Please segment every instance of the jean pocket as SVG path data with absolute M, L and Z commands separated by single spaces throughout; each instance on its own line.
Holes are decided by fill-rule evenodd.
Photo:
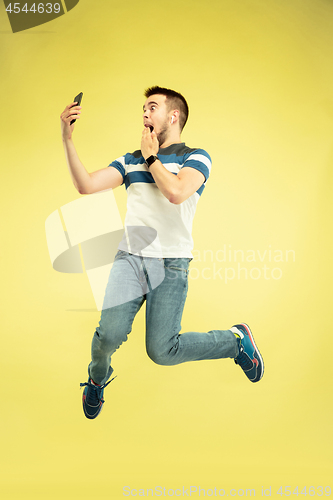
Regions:
M 169 258 L 164 259 L 164 267 L 171 270 L 178 271 L 188 274 L 189 270 L 189 264 L 192 259 L 188 258 Z

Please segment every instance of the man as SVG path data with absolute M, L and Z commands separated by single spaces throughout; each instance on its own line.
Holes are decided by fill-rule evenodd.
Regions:
M 81 194 L 93 193 L 125 184 L 128 196 L 127 213 L 125 223 L 128 233 L 120 244 L 112 268 L 105 296 L 101 319 L 92 341 L 92 360 L 88 368 L 89 377 L 83 393 L 83 409 L 87 418 L 94 419 L 100 412 L 104 403 L 103 394 L 113 370 L 110 364 L 112 355 L 130 333 L 135 315 L 146 300 L 146 347 L 149 357 L 158 364 L 174 365 L 188 361 L 214 359 L 232 357 L 253 383 L 262 378 L 264 368 L 263 361 L 254 341 L 250 328 L 245 324 L 238 324 L 228 330 L 215 330 L 207 333 L 189 332 L 180 334 L 181 327 L 180 323 L 187 294 L 189 266 L 193 244 L 191 233 L 193 219 L 197 203 L 205 187 L 211 168 L 211 158 L 203 149 L 191 149 L 181 142 L 181 133 L 188 117 L 188 105 L 183 96 L 172 90 L 155 86 L 145 91 L 146 100 L 143 107 L 143 119 L 144 127 L 141 140 L 141 150 L 119 158 L 103 169 L 88 174 L 78 157 L 72 139 L 74 124 L 70 125 L 71 120 L 80 118 L 82 108 L 71 102 L 61 115 L 62 135 L 67 162 L 74 185 Z

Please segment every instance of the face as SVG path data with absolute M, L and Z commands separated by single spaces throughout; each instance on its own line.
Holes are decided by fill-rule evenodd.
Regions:
M 149 97 L 146 101 L 143 107 L 143 121 L 145 127 L 152 127 L 156 134 L 159 142 L 160 146 L 164 143 L 168 135 L 170 128 L 170 118 L 169 113 L 167 109 L 166 102 L 166 96 L 157 94 Z

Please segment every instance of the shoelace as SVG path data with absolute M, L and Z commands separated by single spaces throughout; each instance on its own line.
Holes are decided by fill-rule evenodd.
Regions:
M 247 370 L 252 368 L 253 364 L 252 360 L 250 359 L 246 353 L 244 353 L 244 348 L 241 347 L 241 349 L 239 355 L 235 359 L 235 363 L 239 365 L 243 370 Z
M 80 387 L 87 386 L 91 389 L 93 389 L 94 390 L 89 390 L 87 391 L 86 402 L 91 406 L 96 406 L 100 404 L 100 402 L 104 403 L 102 396 L 103 391 L 105 387 L 111 383 L 116 377 L 116 376 L 109 381 L 101 386 L 99 386 L 95 385 L 88 380 L 88 382 L 82 383 L 80 383 Z

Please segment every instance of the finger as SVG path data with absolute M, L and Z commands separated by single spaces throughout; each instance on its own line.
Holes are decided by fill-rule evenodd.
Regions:
M 66 113 L 66 117 L 73 117 L 77 115 L 80 115 L 81 113 L 81 111 L 79 110 L 72 109 L 70 110 Z
M 81 113 L 80 111 L 76 113 L 74 112 L 66 112 L 68 113 L 63 112 L 61 115 L 61 117 L 62 121 L 66 122 L 71 121 L 74 117 L 75 119 L 80 118 L 80 113 Z
M 71 111 L 73 111 L 82 109 L 82 107 L 80 106 L 74 106 L 68 109 Z
M 73 107 L 73 105 L 74 107 L 76 103 L 77 105 L 77 102 L 73 102 L 69 104 L 68 104 L 65 109 L 69 109 Z
M 81 106 L 74 106 L 79 103 L 78 102 L 74 102 L 72 103 L 68 105 L 67 105 L 65 109 L 69 109 L 67 110 L 71 109 L 76 108 L 81 108 Z
M 61 118 L 64 115 L 68 116 L 70 113 L 74 114 L 72 113 L 82 112 L 78 110 L 80 110 L 83 108 L 80 106 L 73 107 L 73 109 L 69 104 L 64 110 L 61 115 Z
M 74 115 L 76 114 L 72 115 L 68 117 L 67 117 L 66 121 L 70 122 L 71 121 L 74 119 L 79 119 L 80 117 L 80 115 Z

